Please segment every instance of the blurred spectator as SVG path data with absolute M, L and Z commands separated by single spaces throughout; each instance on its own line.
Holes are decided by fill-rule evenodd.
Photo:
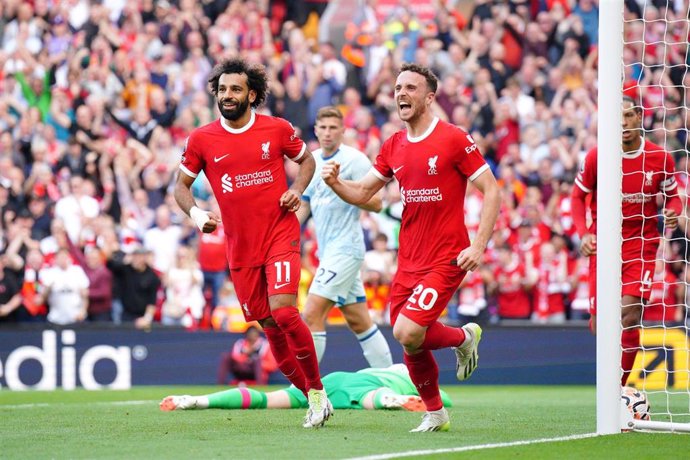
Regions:
M 4 322 L 8 320 L 8 315 L 10 315 L 22 304 L 21 284 L 14 272 L 6 267 L 4 256 L 0 256 L 0 323 Z
M 570 291 L 570 286 L 567 282 L 568 272 L 566 251 L 557 252 L 553 244 L 546 242 L 540 246 L 540 261 L 536 268 L 537 282 L 534 291 L 534 303 L 532 321 L 541 324 L 551 323 L 556 324 L 565 322 L 566 317 L 565 302 L 565 295 Z
M 92 322 L 112 321 L 112 306 L 113 276 L 109 269 L 105 266 L 104 256 L 100 250 L 92 246 L 86 246 L 83 250 L 68 239 L 68 244 L 69 252 L 72 258 L 83 270 L 89 282 L 88 289 L 88 300 L 87 319 Z
M 73 264 L 67 248 L 60 248 L 55 255 L 55 262 L 53 266 L 40 272 L 43 289 L 43 300 L 48 306 L 48 321 L 54 324 L 63 325 L 83 322 L 87 317 L 89 280 L 81 267 Z
M 226 254 L 226 250 L 224 230 L 221 222 L 212 233 L 199 233 L 198 250 L 198 259 L 200 268 L 203 274 L 203 286 L 204 292 L 210 291 L 210 305 L 213 310 L 219 303 L 219 292 L 228 277 L 228 264 Z M 215 200 L 212 209 L 216 206 Z
M 128 255 L 119 250 L 112 254 L 107 263 L 107 267 L 112 271 L 115 281 L 119 287 L 121 300 L 123 308 L 122 315 L 122 321 L 133 322 L 136 328 L 148 328 L 152 324 L 156 310 L 158 290 L 161 284 L 160 279 L 149 265 L 148 260 L 151 252 L 143 247 L 138 246 Z
M 487 304 L 488 306 L 485 285 L 491 279 L 491 275 L 487 268 L 482 268 L 468 273 L 460 284 L 458 295 L 457 310 L 459 323 L 463 325 L 469 322 L 475 322 L 482 324 L 486 322 Z
M 489 285 L 490 292 L 496 294 L 498 306 L 498 315 L 500 319 L 529 319 L 532 312 L 530 292 L 537 282 L 537 275 L 531 266 L 527 266 L 520 262 L 517 254 L 513 253 L 510 246 L 505 245 L 497 248 L 497 265 L 493 267 L 494 276 Z
M 316 120 L 316 114 L 319 108 L 329 105 L 336 105 L 336 98 L 340 96 L 345 87 L 347 72 L 344 64 L 337 59 L 334 45 L 329 42 L 324 42 L 319 45 L 319 54 L 314 55 L 311 65 L 307 66 L 307 85 L 306 94 L 309 98 L 308 110 L 309 116 L 309 125 L 312 127 Z M 313 139 L 313 133 L 308 130 L 303 134 L 310 134 L 306 139 Z
M 574 266 L 570 274 L 569 280 L 571 287 L 570 319 L 585 319 L 589 318 L 590 299 L 588 280 L 589 274 L 588 261 L 583 257 L 575 259 Z
M 145 232 L 143 243 L 145 247 L 153 253 L 153 268 L 159 273 L 166 273 L 173 264 L 180 243 L 182 232 L 181 227 L 172 223 L 170 209 L 167 204 L 162 204 L 156 209 L 155 218 L 155 225 Z
M 182 246 L 176 250 L 175 261 L 163 276 L 163 287 L 165 291 L 165 299 L 162 306 L 161 315 L 161 324 L 170 326 L 174 325 L 190 327 L 201 318 L 205 301 L 203 293 L 203 275 L 199 267 L 194 254 L 190 248 Z
M 572 13 L 580 18 L 582 22 L 582 26 L 589 39 L 590 43 L 596 45 L 598 41 L 599 13 L 597 3 L 593 0 L 578 0 L 576 5 L 573 9 Z
M 87 193 L 91 190 L 85 186 L 83 178 L 76 174 L 69 179 L 69 193 L 58 200 L 55 207 L 55 217 L 62 221 L 69 237 L 71 241 L 76 243 L 80 240 L 81 232 L 84 225 L 88 220 L 96 217 L 100 213 L 100 208 L 97 200 L 92 196 Z
M 373 248 L 365 253 L 362 269 L 364 273 L 372 272 L 378 272 L 380 276 L 380 281 L 385 284 L 389 284 L 392 280 L 394 274 L 396 270 L 396 257 L 394 252 L 388 249 L 388 237 L 384 234 L 378 233 L 372 242 Z
M 267 340 L 263 338 L 258 328 L 251 325 L 245 332 L 244 338 L 239 339 L 234 343 L 230 352 L 222 353 L 217 376 L 217 384 L 224 385 L 228 383 L 228 377 L 231 373 L 233 377 L 230 383 L 235 386 L 240 383 L 264 385 L 268 383 L 269 374 L 277 370 L 277 365 Z
M 291 75 L 286 78 L 284 90 L 281 87 L 281 93 L 284 93 L 277 103 L 278 109 L 278 113 L 284 118 L 291 121 L 294 126 L 299 129 L 298 135 L 303 137 L 308 134 L 312 126 L 309 121 L 309 99 L 303 92 L 300 86 L 300 80 L 296 75 Z

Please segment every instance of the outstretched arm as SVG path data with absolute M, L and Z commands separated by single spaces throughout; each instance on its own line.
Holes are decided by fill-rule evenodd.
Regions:
M 321 176 L 325 183 L 332 188 L 337 195 L 346 202 L 365 208 L 370 202 L 374 196 L 386 183 L 380 179 L 371 171 L 359 181 L 352 181 L 340 179 L 339 174 L 340 165 L 332 160 L 324 165 L 321 172 Z

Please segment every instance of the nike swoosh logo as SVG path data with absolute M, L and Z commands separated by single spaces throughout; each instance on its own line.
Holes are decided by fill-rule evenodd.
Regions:
M 405 166 L 403 165 L 397 168 L 393 168 L 393 173 L 395 174 L 399 171 Z
M 274 289 L 279 289 L 286 286 L 290 284 L 290 282 L 286 282 L 288 283 L 276 284 L 274 285 Z
M 226 154 L 220 157 L 214 157 L 214 162 L 216 163 L 220 161 L 226 157 L 230 155 L 228 154 Z
M 410 306 L 412 305 L 408 305 L 407 304 L 406 309 L 414 311 L 421 311 L 421 309 L 414 307 Z

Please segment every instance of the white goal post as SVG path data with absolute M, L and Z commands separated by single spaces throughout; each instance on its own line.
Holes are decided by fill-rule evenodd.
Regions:
M 603 153 L 597 157 L 597 288 L 597 332 L 596 340 L 597 434 L 620 433 L 621 425 L 620 397 L 621 321 L 621 246 L 622 242 L 621 225 L 621 207 L 622 155 L 605 154 L 605 152 L 619 152 L 621 148 L 621 117 L 623 62 L 623 0 L 602 0 L 599 5 L 598 107 L 598 151 Z
M 665 398 L 665 407 L 655 413 L 652 399 L 652 421 L 634 420 L 621 401 L 621 256 L 622 156 L 613 152 L 621 152 L 621 109 L 625 66 L 639 65 L 643 71 L 651 72 L 647 62 L 624 63 L 625 34 L 624 0 L 599 0 L 598 107 L 598 122 L 597 209 L 597 332 L 596 398 L 597 404 L 597 434 L 612 434 L 631 430 L 690 432 L 690 337 L 685 326 L 667 327 L 665 323 L 660 326 L 649 327 L 649 332 L 660 331 L 663 337 L 656 353 L 666 356 L 663 366 L 648 370 L 649 359 L 645 359 L 645 345 L 643 340 L 634 370 L 645 377 L 636 384 L 641 391 L 653 380 L 655 397 L 660 401 Z M 679 387 L 669 383 L 678 379 L 677 371 L 668 363 L 671 347 L 667 347 L 667 331 L 677 334 L 683 331 L 687 338 L 681 346 L 686 375 L 685 383 Z M 685 37 L 690 27 L 686 10 L 683 19 L 664 24 L 665 32 L 685 21 Z M 648 44 L 643 34 L 630 43 L 643 47 Z M 664 110 L 665 100 L 663 83 L 659 83 L 662 95 L 661 107 L 651 110 Z M 661 378 L 646 379 L 653 371 L 666 373 Z M 672 404 L 673 398 L 682 396 L 687 404 Z M 647 6 L 653 3 L 647 0 L 641 6 L 645 20 Z M 666 66 L 667 62 L 651 61 L 655 67 Z M 649 88 L 641 84 L 638 88 L 642 94 Z M 665 21 L 664 15 L 653 19 L 658 23 Z M 652 43 L 666 47 L 666 41 Z M 687 149 L 677 153 L 688 155 Z M 684 86 L 685 93 L 690 92 L 690 88 Z M 651 24 L 642 24 L 642 30 Z M 677 308 L 689 308 L 681 304 Z M 670 151 L 663 142 L 662 147 Z

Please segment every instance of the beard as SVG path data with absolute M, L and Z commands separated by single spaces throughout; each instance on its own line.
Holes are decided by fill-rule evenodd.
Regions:
M 228 110 L 223 108 L 223 103 L 229 99 L 226 99 L 218 101 L 218 107 L 221 114 L 224 118 L 230 121 L 236 121 L 244 115 L 248 109 L 249 105 L 249 101 L 248 97 L 243 100 L 238 101 L 237 105 L 234 109 Z

